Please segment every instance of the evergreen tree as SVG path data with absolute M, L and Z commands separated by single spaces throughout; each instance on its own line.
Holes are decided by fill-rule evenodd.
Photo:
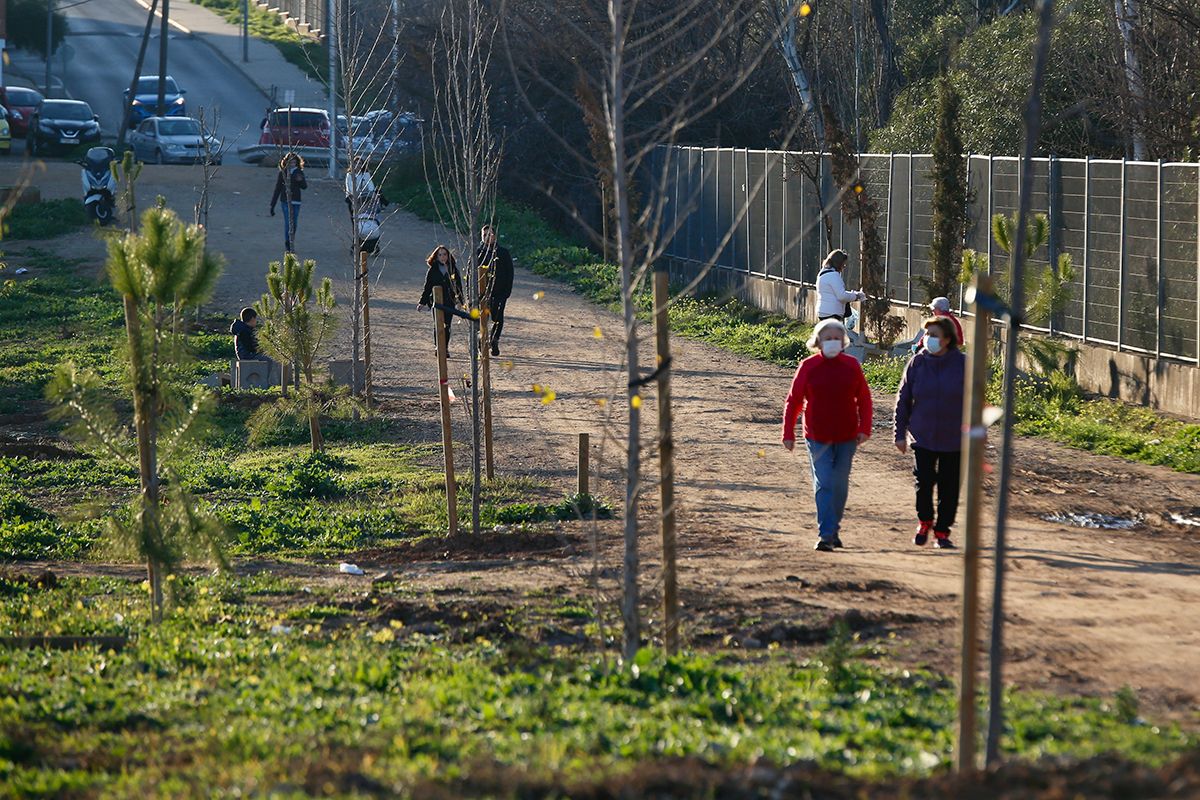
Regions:
M 959 125 L 960 97 L 944 73 L 939 79 L 937 89 L 938 112 L 936 130 L 932 149 L 933 167 L 931 176 L 933 185 L 931 208 L 932 239 L 930 249 L 932 277 L 921 279 L 930 300 L 940 296 L 951 296 L 962 255 L 962 242 L 967 220 L 967 167 Z
M 132 446 L 118 414 L 105 399 L 102 380 L 91 370 L 80 370 L 72 363 L 61 364 L 47 390 L 47 397 L 58 404 L 57 415 L 72 422 L 73 431 L 108 456 L 139 470 L 140 488 L 131 522 L 110 519 L 111 530 L 130 542 L 147 564 L 154 623 L 161 621 L 165 575 L 172 573 L 194 544 L 203 543 L 218 562 L 223 562 L 219 544 L 220 526 L 183 488 L 174 467 L 183 445 L 197 428 L 208 397 L 201 388 L 185 389 L 182 367 L 187 363 L 186 336 L 177 323 L 184 310 L 197 308 L 209 295 L 223 265 L 204 249 L 205 232 L 197 226 L 186 226 L 160 201 L 141 216 L 141 233 L 128 232 L 109 241 L 107 267 L 110 279 L 123 300 L 126 336 L 122 354 L 128 364 L 128 383 L 132 398 L 136 447 Z

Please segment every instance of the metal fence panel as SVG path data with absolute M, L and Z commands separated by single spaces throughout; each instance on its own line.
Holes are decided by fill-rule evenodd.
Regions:
M 790 281 L 801 283 L 804 279 L 804 250 L 805 232 L 812 226 L 814 217 L 811 207 L 806 201 L 805 188 L 805 179 L 797 170 L 794 156 L 784 157 L 785 176 L 783 187 L 786 219 L 784 252 L 783 257 L 785 278 Z
M 755 273 L 765 275 L 767 267 L 766 244 L 766 192 L 764 188 L 766 153 L 761 151 L 747 151 L 746 187 L 748 215 L 746 225 L 747 257 L 747 269 Z
M 1170 354 L 1177 354 L 1187 358 L 1197 358 L 1197 337 L 1200 320 L 1197 302 L 1198 274 L 1200 260 L 1197 237 L 1200 226 L 1200 203 L 1197 165 L 1168 165 L 1164 170 L 1162 214 L 1162 352 Z
M 1200 195 L 1200 169 L 1197 165 L 1069 159 L 1036 159 L 1031 167 L 1032 211 L 1049 215 L 1052 239 L 1028 261 L 1028 290 L 1035 290 L 1048 266 L 1054 269 L 1060 254 L 1069 256 L 1075 272 L 1062 313 L 1043 323 L 1052 331 L 1090 341 L 1195 362 L 1200 356 Z M 678 147 L 669 170 L 676 185 L 664 206 L 665 224 L 678 219 L 678 236 L 668 252 L 682 259 L 812 285 L 829 244 L 821 218 L 817 187 L 809 175 L 818 165 L 827 172 L 829 159 L 809 154 Z M 931 205 L 932 186 L 930 156 L 869 154 L 860 157 L 861 182 L 875 203 L 884 252 L 887 293 L 897 302 L 925 303 L 926 293 L 922 279 L 930 277 Z M 1018 208 L 1021 167 L 1017 158 L 974 156 L 968 160 L 970 200 L 964 246 L 988 255 L 993 272 L 1007 273 L 1008 255 L 1000 251 L 991 234 L 991 216 L 1012 216 Z M 831 213 L 832 243 L 851 254 L 848 283 L 861 282 L 859 224 L 845 221 L 836 195 L 825 199 Z
M 770 277 L 784 278 L 782 258 L 785 229 L 784 204 L 784 185 L 782 179 L 783 159 L 780 153 L 768 152 L 764 154 L 763 168 L 764 172 L 763 189 L 765 216 L 763 228 L 764 248 L 764 273 Z

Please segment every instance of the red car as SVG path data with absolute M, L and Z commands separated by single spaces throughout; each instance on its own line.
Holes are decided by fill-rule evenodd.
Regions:
M 38 92 L 30 88 L 10 86 L 0 88 L 0 105 L 4 106 L 9 112 L 9 124 L 13 138 L 24 137 L 28 134 L 29 121 L 33 113 L 43 100 L 43 96 Z
M 272 110 L 263 122 L 259 144 L 276 145 L 287 147 L 309 147 L 328 148 L 330 143 L 330 118 L 325 110 L 313 108 L 285 108 Z

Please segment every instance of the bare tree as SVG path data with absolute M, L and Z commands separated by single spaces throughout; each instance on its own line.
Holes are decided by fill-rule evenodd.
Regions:
M 480 532 L 482 431 L 480 365 L 480 341 L 475 323 L 487 298 L 481 296 L 480 276 L 483 265 L 475 264 L 474 245 L 484 225 L 493 223 L 502 147 L 491 126 L 491 83 L 489 75 L 498 20 L 486 11 L 483 0 L 453 0 L 446 5 L 437 34 L 433 63 L 434 103 L 427 163 L 432 162 L 433 174 L 429 190 L 444 224 L 455 233 L 466 268 L 466 292 L 472 320 L 472 334 L 470 338 L 472 457 L 472 531 Z
M 624 533 L 622 593 L 623 655 L 632 659 L 641 644 L 638 519 L 643 490 L 640 418 L 644 387 L 671 365 L 663 362 L 647 376 L 640 367 L 641 324 L 636 311 L 650 274 L 697 197 L 669 200 L 673 160 L 665 156 L 682 131 L 739 88 L 774 46 L 781 21 L 763 17 L 759 0 L 673 0 L 610 0 L 601 6 L 584 2 L 509 4 L 504 7 L 506 48 L 516 87 L 531 114 L 540 119 L 543 104 L 554 102 L 578 106 L 584 123 L 597 120 L 603 133 L 602 162 L 594 164 L 611 207 L 605 210 L 615 236 L 615 259 L 620 271 L 623 331 L 623 386 L 618 395 L 627 414 L 624 447 Z M 562 75 L 539 70 L 530 53 L 556 51 L 574 70 L 573 80 L 564 84 Z M 571 204 L 548 190 L 547 195 L 575 219 L 598 246 L 607 237 Z M 547 133 L 583 165 L 593 164 L 593 155 L 547 124 Z M 726 231 L 684 293 L 697 286 L 731 238 Z M 749 48 L 724 47 L 745 31 L 754 31 Z M 761 188 L 761 181 L 746 188 L 753 192 Z M 671 300 L 654 303 L 656 312 Z
M 352 391 L 357 394 L 359 385 L 370 395 L 373 378 L 370 344 L 369 315 L 369 288 L 370 272 L 361 256 L 364 249 L 374 250 L 369 233 L 378 234 L 381 195 L 378 188 L 386 178 L 388 157 L 391 152 L 391 142 L 387 135 L 391 126 L 381 112 L 394 106 L 395 79 L 400 60 L 394 46 L 397 21 L 387 26 L 374 7 L 352 6 L 334 15 L 331 34 L 335 40 L 338 57 L 333 73 L 337 79 L 336 91 L 345 112 L 346 132 L 342 138 L 347 166 L 345 186 L 348 215 L 350 270 L 353 281 L 353 302 L 350 315 L 352 346 L 350 373 Z M 361 362 L 364 374 L 358 375 Z M 396 115 L 389 110 L 392 122 Z

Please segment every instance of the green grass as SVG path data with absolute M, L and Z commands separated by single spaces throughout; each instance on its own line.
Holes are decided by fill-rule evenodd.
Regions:
M 220 392 L 208 425 L 178 468 L 181 482 L 226 525 L 232 555 L 327 554 L 441 533 L 448 527 L 440 447 L 400 442 L 395 424 L 384 418 L 324 421 L 322 428 L 330 449 L 322 456 L 309 455 L 307 426 L 299 423 L 281 425 L 260 448 L 247 450 L 247 421 L 257 403 L 270 402 L 275 393 L 244 394 Z M 46 410 L 43 393 L 56 365 L 68 360 L 97 371 L 108 385 L 112 400 L 128 419 L 128 397 L 122 388 L 126 375 L 118 354 L 124 332 L 121 306 L 112 290 L 77 276 L 73 268 L 35 251 L 24 260 L 36 266 L 37 275 L 0 286 L 0 414 Z M 0 457 L 0 512 L 0 553 L 0 559 L 122 557 L 128 554 L 108 547 L 101 518 L 122 514 L 139 486 L 136 471 L 100 454 L 80 450 L 74 458 Z M 484 485 L 482 525 L 564 519 L 567 502 L 546 504 L 542 485 L 508 477 Z M 181 376 L 188 383 L 227 367 L 231 343 L 222 320 L 213 320 L 189 338 L 192 360 Z M 469 483 L 460 481 L 459 508 L 469 508 Z
M 1200 426 L 1185 424 L 1148 410 L 1105 399 L 1086 399 L 1077 385 L 1059 378 L 1047 379 L 1030 378 L 1022 382 L 1016 430 L 1023 435 L 1044 437 L 1078 448 L 1193 473 L 1200 473 Z M 809 353 L 805 345 L 812 327 L 793 319 L 757 310 L 735 299 L 678 297 L 669 313 L 672 332 L 728 350 L 790 368 Z M 554 230 L 531 210 L 500 200 L 496 215 L 502 239 L 524 266 L 541 275 L 566 283 L 589 299 L 613 310 L 620 305 L 620 279 L 616 265 L 601 263 L 595 254 Z M 438 220 L 438 209 L 430 199 L 419 163 L 410 163 L 394 171 L 387 191 L 423 219 Z M 877 392 L 896 393 L 907 359 L 886 357 L 868 360 L 863 366 L 868 382 Z M 637 296 L 638 313 L 647 318 L 652 308 L 651 294 L 643 287 Z M 1000 375 L 994 368 L 990 388 L 993 403 L 999 401 Z
M 0 240 L 40 240 L 53 238 L 71 232 L 88 225 L 87 213 L 80 201 L 75 199 L 61 199 L 13 206 L 5 217 L 0 210 Z
M 870 778 L 947 768 L 953 756 L 955 693 L 952 683 L 927 672 L 896 671 L 869 665 L 860 647 L 842 640 L 817 658 L 802 661 L 782 651 L 747 661 L 735 653 L 666 657 L 646 651 L 625 666 L 598 655 L 540 645 L 525 638 L 538 624 L 524 611 L 493 612 L 483 634 L 451 646 L 445 637 L 469 632 L 468 610 L 442 609 L 444 622 L 421 633 L 410 633 L 391 610 L 424 603 L 398 586 L 348 601 L 280 579 L 178 579 L 173 589 L 188 600 L 157 629 L 147 626 L 144 591 L 135 581 L 66 579 L 56 590 L 36 591 L 15 583 L 0 593 L 0 634 L 128 635 L 130 645 L 120 652 L 2 649 L 0 658 L 0 778 L 14 796 L 57 796 L 101 792 L 116 796 L 231 796 L 236 790 L 258 794 L 379 794 L 412 796 L 419 780 L 450 781 L 498 766 L 550 782 L 595 777 L 640 762 L 689 755 L 717 765 L 811 760 L 823 768 Z M 1015 691 L 1007 696 L 1006 755 L 1083 757 L 1108 751 L 1156 765 L 1198 743 L 1174 726 L 1155 727 L 1129 717 L 1130 699 L 1066 699 Z M 555 602 L 546 610 L 567 625 L 587 614 L 585 608 Z

